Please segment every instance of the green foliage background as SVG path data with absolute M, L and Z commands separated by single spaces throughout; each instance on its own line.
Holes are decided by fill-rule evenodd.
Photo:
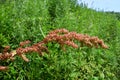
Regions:
M 76 0 L 0 0 L 0 51 L 2 51 L 3 47 L 7 45 L 10 45 L 12 49 L 14 49 L 18 47 L 19 42 L 26 40 L 30 40 L 34 43 L 41 41 L 50 30 L 52 30 L 60 28 L 65 28 L 71 31 L 75 31 L 79 33 L 86 34 L 93 36 L 97 36 L 105 41 L 105 43 L 110 47 L 107 50 L 91 48 L 83 47 L 78 48 L 80 49 L 74 49 L 70 47 L 66 47 L 66 51 L 62 51 L 59 46 L 58 44 L 48 44 L 48 49 L 49 47 L 50 54 L 46 54 L 42 57 L 40 57 L 35 53 L 36 54 L 27 55 L 30 59 L 31 61 L 27 63 L 22 60 L 18 57 L 15 58 L 17 59 L 13 62 L 8 60 L 9 61 L 1 61 L 0 64 L 1 65 L 9 66 L 10 68 L 8 71 L 4 72 L 0 71 L 0 79 L 3 80 L 118 80 L 120 79 L 119 74 L 120 76 L 120 48 L 119 50 L 120 44 L 120 22 L 116 15 L 112 13 L 112 14 L 108 12 L 101 12 L 103 11 L 98 12 L 94 10 L 90 9 L 89 10 L 85 4 L 78 5 Z

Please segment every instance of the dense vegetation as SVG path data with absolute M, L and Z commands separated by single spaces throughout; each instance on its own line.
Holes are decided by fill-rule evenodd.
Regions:
M 0 79 L 3 80 L 58 80 L 92 80 L 118 80 L 120 79 L 119 74 L 120 76 L 120 48 L 119 50 L 120 44 L 120 22 L 116 16 L 115 14 L 100 12 L 94 11 L 96 10 L 89 9 L 83 4 L 79 5 L 77 4 L 77 0 L 1 0 L 0 3 L 0 52 L 2 52 L 2 50 L 6 45 L 10 45 L 13 49 L 17 48 L 20 42 L 25 40 L 29 40 L 33 42 L 34 43 L 41 41 L 47 34 L 50 30 L 52 30 L 60 28 L 65 28 L 71 31 L 75 31 L 79 33 L 86 34 L 88 34 L 92 36 L 97 36 L 105 41 L 105 42 L 109 47 L 109 49 L 105 50 L 98 48 L 99 49 L 94 48 L 82 47 L 78 49 L 74 49 L 70 47 L 66 49 L 66 51 L 61 50 L 58 44 L 53 44 L 51 43 L 47 45 L 50 51 L 50 54 L 45 54 L 44 56 L 40 57 L 36 54 L 27 55 L 31 61 L 27 63 L 22 60 L 18 57 L 15 58 L 17 59 L 13 62 L 8 60 L 9 61 L 1 61 L 0 64 L 3 65 L 8 66 L 11 68 L 7 71 L 1 71 L 0 74 Z

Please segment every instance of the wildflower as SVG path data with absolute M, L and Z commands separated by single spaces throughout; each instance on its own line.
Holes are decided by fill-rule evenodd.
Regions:
M 56 29 L 58 30 L 54 30 L 50 32 L 49 33 L 43 40 L 39 42 L 34 44 L 31 46 L 25 46 L 25 45 L 30 43 L 30 41 L 29 40 L 22 42 L 19 43 L 20 47 L 17 48 L 17 49 L 10 52 L 7 51 L 10 49 L 10 46 L 6 46 L 4 50 L 3 49 L 3 53 L 0 54 L 0 60 L 3 60 L 12 59 L 16 56 L 20 56 L 24 61 L 29 62 L 29 60 L 26 56 L 25 54 L 28 53 L 35 52 L 39 54 L 41 57 L 43 54 L 43 52 L 49 53 L 49 51 L 47 47 L 44 45 L 47 44 L 50 42 L 55 42 L 59 44 L 60 44 L 61 47 L 64 48 L 64 45 L 70 46 L 74 48 L 78 48 L 78 45 L 74 42 L 75 40 L 79 41 L 82 45 L 85 45 L 89 47 L 94 47 L 98 48 L 98 46 L 99 46 L 106 49 L 109 47 L 103 43 L 105 42 L 97 37 L 92 37 L 88 35 L 81 34 L 74 32 L 69 32 L 68 30 L 64 29 Z M 3 70 L 8 69 L 6 66 L 0 66 L 0 70 Z M 24 46 L 26 47 L 23 47 Z

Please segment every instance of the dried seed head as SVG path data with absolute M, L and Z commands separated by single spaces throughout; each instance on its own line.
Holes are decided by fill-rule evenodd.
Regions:
M 30 43 L 30 41 L 28 39 L 27 41 L 21 42 L 20 41 L 20 45 L 19 43 L 20 47 L 24 47 L 23 46 Z
M 9 69 L 8 68 L 7 66 L 0 66 L 0 71 L 4 71 Z
M 41 56 L 43 52 L 49 53 L 47 52 L 49 52 L 47 47 L 44 45 L 50 42 L 54 42 L 59 43 L 62 48 L 64 48 L 64 45 L 72 46 L 74 48 L 78 48 L 78 46 L 74 41 L 76 40 L 80 42 L 82 44 L 84 44 L 89 47 L 94 47 L 98 48 L 98 46 L 99 46 L 106 49 L 107 47 L 108 49 L 108 46 L 104 44 L 103 40 L 102 40 L 97 37 L 92 37 L 88 35 L 81 34 L 74 32 L 69 32 L 68 30 L 64 29 L 56 29 L 58 30 L 54 30 L 49 33 L 42 41 L 27 47 L 26 46 L 23 48 L 24 45 L 28 44 L 31 42 L 29 41 L 20 42 L 20 47 L 18 48 L 14 51 L 11 51 L 9 54 L 8 49 L 11 47 L 7 46 L 6 46 L 3 52 L 3 53 L 0 54 L 0 60 L 3 60 L 12 59 L 17 55 L 21 57 L 21 58 L 27 62 L 30 60 L 24 55 L 27 53 L 32 52 L 36 52 L 40 54 Z M 4 70 L 8 68 L 5 66 L 0 66 L 0 70 Z

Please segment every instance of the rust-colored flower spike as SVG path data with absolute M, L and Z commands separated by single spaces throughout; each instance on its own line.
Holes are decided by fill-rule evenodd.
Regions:
M 20 47 L 24 47 L 23 46 L 30 43 L 30 41 L 28 39 L 27 41 L 21 42 L 20 41 L 20 45 L 19 43 Z
M 103 40 L 102 40 L 97 37 L 92 37 L 88 35 L 80 34 L 79 34 L 75 32 L 69 32 L 68 30 L 64 29 L 56 29 L 58 30 L 54 30 L 49 33 L 46 37 L 47 38 L 44 38 L 42 42 L 45 44 L 47 44 L 49 42 L 56 42 L 63 46 L 63 45 L 67 44 L 65 45 L 72 46 L 74 48 L 78 48 L 77 44 L 76 44 L 72 41 L 77 40 L 80 42 L 80 43 L 85 45 L 89 47 L 94 47 L 94 45 L 97 49 L 99 45 L 100 47 L 104 48 L 108 48 L 107 45 L 104 44 Z
M 7 66 L 0 66 L 0 71 L 4 71 L 9 69 L 8 68 Z
M 63 28 L 64 29 L 57 29 L 50 32 L 49 33 L 48 35 L 53 34 L 63 33 L 64 34 L 68 33 L 69 31 Z
M 12 57 L 12 54 L 6 53 L 4 54 L 0 53 L 0 60 L 4 60 L 9 59 Z
M 50 42 L 54 42 L 59 43 L 62 48 L 64 48 L 64 45 L 70 46 L 74 48 L 78 48 L 78 45 L 74 42 L 75 40 L 79 41 L 82 45 L 85 45 L 89 47 L 94 47 L 98 48 L 98 46 L 99 46 L 106 49 L 107 47 L 108 49 L 108 46 L 104 44 L 103 40 L 102 40 L 97 37 L 92 37 L 88 35 L 81 34 L 74 32 L 69 32 L 68 30 L 64 29 L 57 29 L 55 30 L 54 30 L 50 32 L 49 33 L 43 40 L 39 42 L 34 44 L 31 46 L 25 46 L 25 45 L 30 43 L 30 41 L 26 40 L 28 41 L 20 42 L 19 46 L 20 45 L 21 46 L 17 48 L 17 49 L 10 52 L 8 51 L 10 48 L 10 46 L 6 46 L 4 50 L 3 49 L 3 53 L 0 53 L 0 60 L 6 60 L 8 59 L 13 60 L 15 56 L 20 56 L 24 61 L 28 62 L 29 60 L 26 56 L 25 54 L 27 53 L 36 52 L 40 54 L 41 57 L 43 53 L 44 52 L 49 53 L 48 48 L 44 45 L 47 44 Z M 0 66 L 0 71 L 8 69 L 8 67 L 4 66 Z

